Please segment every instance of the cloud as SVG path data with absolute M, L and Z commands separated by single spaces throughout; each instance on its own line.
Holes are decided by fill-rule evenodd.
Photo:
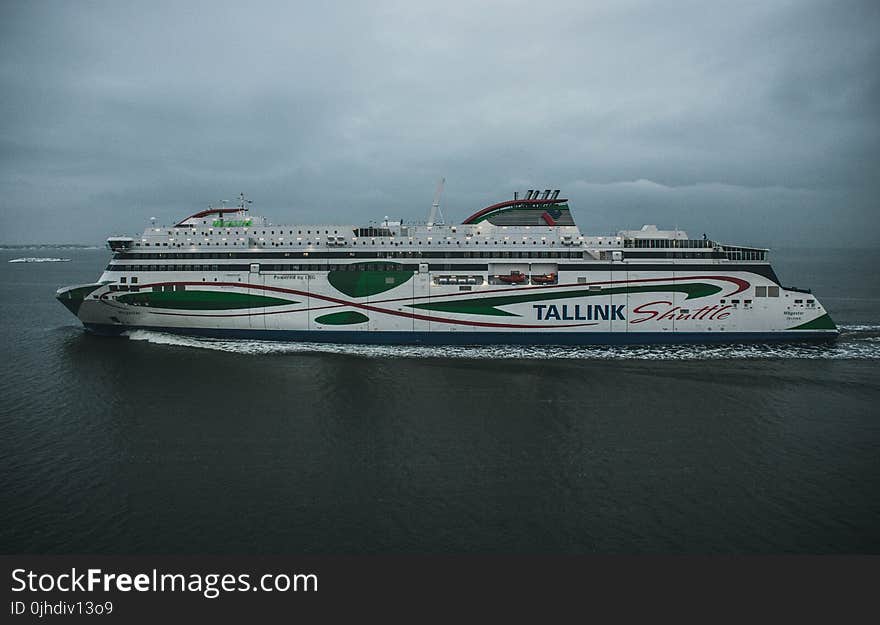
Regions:
M 870 246 L 878 234 L 876 164 L 880 158 L 880 40 L 876 37 L 880 16 L 876 3 L 771 2 L 734 4 L 625 2 L 482 3 L 377 1 L 372 3 L 257 3 L 4 3 L 0 11 L 0 181 L 4 190 L 0 204 L 7 241 L 101 240 L 109 231 L 137 231 L 151 214 L 166 222 L 244 190 L 275 220 L 363 221 L 389 214 L 420 220 L 428 212 L 437 178 L 446 175 L 445 213 L 458 219 L 518 189 L 553 186 L 567 194 L 585 231 L 638 227 L 643 220 L 720 233 L 723 237 L 821 244 L 833 239 Z

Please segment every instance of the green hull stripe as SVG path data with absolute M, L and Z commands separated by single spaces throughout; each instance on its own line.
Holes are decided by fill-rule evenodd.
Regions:
M 521 316 L 495 307 L 535 301 L 552 301 L 561 299 L 602 296 L 617 294 L 672 291 L 686 294 L 688 300 L 713 295 L 723 290 L 719 286 L 702 283 L 681 284 L 603 288 L 599 290 L 585 290 L 531 293 L 519 295 L 479 298 L 462 301 L 449 301 L 411 305 L 410 307 L 427 310 L 456 313 L 501 316 Z
M 820 330 L 824 329 L 835 330 L 837 329 L 836 325 L 828 313 L 810 321 L 788 329 L 791 330 Z
M 367 316 L 359 312 L 353 311 L 346 311 L 342 312 L 329 314 L 318 317 L 314 320 L 318 323 L 326 325 L 345 325 L 365 323 L 370 319 Z
M 186 290 L 184 291 L 167 291 L 157 292 L 147 291 L 117 296 L 117 300 L 127 304 L 167 309 L 200 310 L 227 310 L 257 308 L 290 305 L 296 304 L 296 301 L 288 300 L 260 295 L 229 291 Z
M 364 297 L 378 294 L 394 288 L 409 281 L 414 275 L 412 271 L 330 271 L 327 277 L 330 284 L 339 291 L 351 297 Z

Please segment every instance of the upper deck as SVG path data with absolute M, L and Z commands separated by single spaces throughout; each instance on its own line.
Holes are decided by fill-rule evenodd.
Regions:
M 238 257 L 281 252 L 294 257 L 376 257 L 380 251 L 384 257 L 475 258 L 580 258 L 599 261 L 700 262 L 732 261 L 754 263 L 768 262 L 766 249 L 726 245 L 706 238 L 692 239 L 682 230 L 666 231 L 648 225 L 637 231 L 621 231 L 614 235 L 584 235 L 576 224 L 566 200 L 547 190 L 542 198 L 530 191 L 525 197 L 494 204 L 474 213 L 460 224 L 408 223 L 387 219 L 371 223 L 274 224 L 265 218 L 251 214 L 245 200 L 236 208 L 210 208 L 196 213 L 171 226 L 150 226 L 138 237 L 110 237 L 111 249 L 130 258 L 135 254 L 149 257 L 176 252 L 198 253 L 198 257 Z

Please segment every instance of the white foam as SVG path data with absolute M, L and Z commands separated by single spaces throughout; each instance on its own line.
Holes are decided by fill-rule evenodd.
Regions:
M 880 325 L 841 325 L 837 327 L 842 331 L 851 332 L 880 332 Z
M 72 260 L 69 258 L 45 257 L 24 257 L 20 258 L 12 259 L 7 262 L 12 263 L 33 263 L 56 262 L 69 262 Z
M 137 330 L 127 333 L 129 339 L 161 345 L 203 349 L 250 355 L 322 353 L 378 358 L 430 358 L 596 360 L 727 360 L 748 359 L 808 359 L 813 360 L 880 359 L 880 342 L 874 337 L 823 344 L 771 344 L 619 346 L 512 346 L 502 345 L 472 346 L 428 346 L 340 344 L 203 338 Z

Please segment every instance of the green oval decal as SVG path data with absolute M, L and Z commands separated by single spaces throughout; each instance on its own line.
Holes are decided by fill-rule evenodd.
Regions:
M 353 311 L 346 311 L 324 315 L 316 318 L 315 322 L 326 325 L 342 325 L 357 324 L 366 322 L 370 319 L 365 315 L 359 312 Z
M 414 272 L 405 270 L 385 270 L 381 271 L 371 270 L 363 271 L 329 271 L 328 276 L 328 281 L 335 288 L 346 295 L 353 297 L 364 297 L 381 293 L 387 291 L 405 283 L 412 278 Z

